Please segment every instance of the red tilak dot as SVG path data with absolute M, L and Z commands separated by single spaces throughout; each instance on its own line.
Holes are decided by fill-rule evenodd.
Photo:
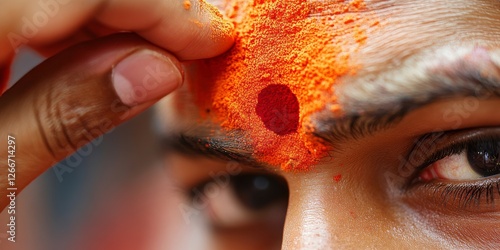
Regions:
M 333 180 L 336 182 L 340 182 L 342 178 L 342 175 L 340 174 L 335 176 L 334 175 Z
M 296 95 L 292 92 L 288 86 L 283 85 L 271 84 L 261 91 L 258 96 L 258 102 L 256 108 L 256 114 L 260 117 L 266 128 L 274 132 L 279 135 L 285 135 L 297 132 L 299 124 L 299 103 Z

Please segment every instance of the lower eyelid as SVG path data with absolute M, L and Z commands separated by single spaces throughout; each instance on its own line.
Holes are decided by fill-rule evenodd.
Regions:
M 500 175 L 479 180 L 469 181 L 443 181 L 421 182 L 408 189 L 405 198 L 407 202 L 419 207 L 424 207 L 428 210 L 432 210 L 447 211 L 451 214 L 460 211 L 462 216 L 466 213 L 472 213 L 471 215 L 494 213 L 498 214 L 500 208 L 497 201 L 500 199 Z
M 249 212 L 237 202 L 238 199 L 228 185 L 220 188 L 218 195 L 215 197 L 207 197 L 207 211 L 212 218 L 214 224 L 218 226 L 235 226 L 245 224 L 252 220 L 253 218 Z

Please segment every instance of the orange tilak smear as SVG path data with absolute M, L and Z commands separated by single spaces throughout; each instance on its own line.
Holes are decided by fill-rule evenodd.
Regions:
M 311 135 L 315 131 L 310 117 L 315 113 L 327 109 L 333 112 L 341 112 L 341 108 L 337 103 L 333 91 L 340 77 L 355 73 L 359 66 L 350 61 L 350 54 L 367 42 L 367 29 L 375 23 L 372 15 L 366 14 L 366 7 L 363 0 L 344 1 L 268 0 L 227 0 L 226 5 L 226 15 L 233 20 L 236 30 L 236 39 L 234 47 L 226 53 L 214 59 L 204 61 L 204 71 L 199 77 L 203 86 L 195 86 L 201 94 L 197 95 L 197 101 L 202 111 L 211 110 L 223 128 L 229 130 L 241 130 L 247 133 L 256 158 L 260 161 L 289 170 L 307 170 L 326 154 L 329 149 L 322 141 Z M 297 112 L 293 111 L 298 100 Z M 206 91 L 212 94 L 206 98 Z

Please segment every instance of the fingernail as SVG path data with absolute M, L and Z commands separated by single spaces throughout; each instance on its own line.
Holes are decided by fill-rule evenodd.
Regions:
M 118 96 L 124 104 L 132 106 L 159 99 L 175 90 L 182 84 L 183 78 L 179 67 L 169 58 L 151 51 L 139 51 L 124 59 L 115 66 L 112 73 L 112 80 L 114 88 Z

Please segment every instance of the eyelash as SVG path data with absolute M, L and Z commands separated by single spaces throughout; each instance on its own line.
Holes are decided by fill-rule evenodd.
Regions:
M 500 140 L 500 134 L 492 135 L 489 133 L 485 134 L 472 136 L 447 146 L 433 154 L 417 167 L 415 173 L 408 184 L 406 189 L 410 189 L 416 186 L 430 189 L 441 198 L 445 205 L 451 201 L 458 202 L 458 206 L 461 208 L 479 207 L 485 199 L 487 205 L 495 203 L 495 198 L 500 196 L 500 176 L 498 175 L 486 177 L 482 180 L 458 183 L 442 182 L 438 183 L 435 181 L 427 183 L 420 182 L 417 177 L 421 172 L 432 164 L 446 157 L 462 153 L 473 143 L 483 143 L 493 142 L 498 143 Z M 425 138 L 430 138 L 426 136 Z
M 486 200 L 487 205 L 491 204 L 495 204 L 495 193 L 498 193 L 500 196 L 500 178 L 492 179 L 491 178 L 482 181 L 473 183 L 455 184 L 438 184 L 434 188 L 434 193 L 440 193 L 444 204 L 446 204 L 450 201 L 457 201 L 460 208 L 469 208 L 473 205 L 477 207 L 481 205 L 481 200 Z

